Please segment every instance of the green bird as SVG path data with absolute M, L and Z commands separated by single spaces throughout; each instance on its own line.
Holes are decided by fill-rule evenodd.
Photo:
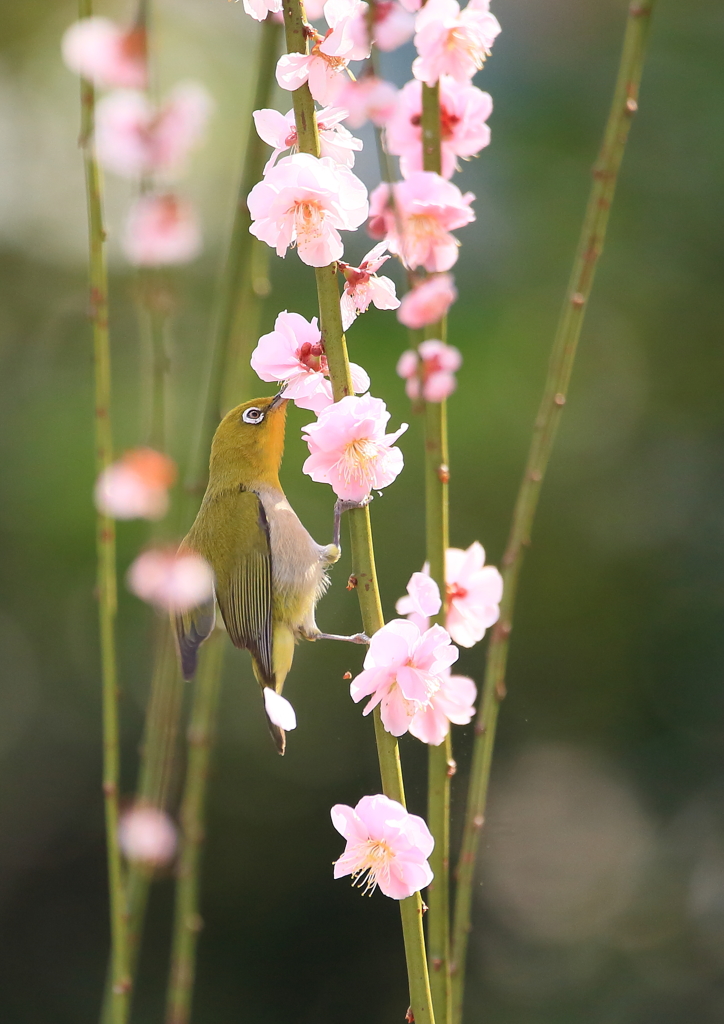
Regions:
M 329 585 L 327 569 L 340 558 L 340 523 L 342 512 L 359 504 L 339 501 L 335 505 L 334 543 L 317 545 L 294 512 L 281 487 L 278 474 L 283 452 L 287 402 L 281 393 L 271 398 L 258 398 L 232 409 L 221 422 L 212 441 L 208 485 L 196 520 L 178 550 L 198 552 L 211 566 L 215 576 L 215 596 L 207 604 L 174 617 L 182 674 L 189 681 L 195 674 L 200 646 L 214 629 L 216 603 L 233 645 L 250 651 L 254 673 L 263 690 L 267 686 L 280 693 L 292 663 L 295 644 L 300 639 L 335 639 L 367 644 L 370 640 L 362 633 L 349 637 L 322 633 L 315 623 L 315 606 Z M 266 717 L 279 754 L 285 753 L 285 732 Z

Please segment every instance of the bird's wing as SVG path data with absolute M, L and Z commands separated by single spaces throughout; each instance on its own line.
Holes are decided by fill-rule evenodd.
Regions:
M 236 646 L 249 650 L 257 664 L 263 683 L 274 686 L 272 650 L 272 561 L 269 526 L 262 502 L 254 492 L 241 491 L 227 492 L 215 498 L 213 515 L 200 516 L 187 539 L 211 564 L 216 577 L 216 598 L 230 638 Z
M 183 678 L 187 680 L 192 679 L 196 672 L 198 657 L 198 651 L 202 643 L 213 631 L 215 623 L 215 600 L 213 596 L 210 601 L 199 607 L 173 616 L 173 623 L 175 630 Z

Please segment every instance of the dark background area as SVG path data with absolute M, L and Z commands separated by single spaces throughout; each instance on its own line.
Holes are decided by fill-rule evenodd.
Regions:
M 573 381 L 523 576 L 476 900 L 467 1019 L 471 1024 L 711 1024 L 724 1018 L 724 456 L 724 370 L 721 213 L 724 13 L 716 0 L 687 5 L 660 0 L 654 17 L 649 60 Z M 59 59 L 59 36 L 75 15 L 72 3 L 5 4 L 0 19 L 0 542 L 2 546 L 0 596 L 0 1019 L 11 1024 L 85 1024 L 97 1019 L 108 951 L 100 763 L 100 693 L 94 597 L 92 385 L 86 302 L 82 170 L 77 150 L 77 84 Z M 380 789 L 371 724 L 352 703 L 341 675 L 359 668 L 364 652 L 338 645 L 300 647 L 287 686 L 300 721 L 283 760 L 272 751 L 246 655 L 229 651 L 211 790 L 195 1021 L 313 1024 L 400 1023 L 407 1005 L 397 907 L 378 893 L 368 900 L 330 873 L 343 844 L 329 822 L 329 807 Z M 459 547 L 480 539 L 494 564 L 501 556 L 618 60 L 626 7 L 617 0 L 494 0 L 503 31 L 477 84 L 493 94 L 492 144 L 457 180 L 476 193 L 477 224 L 465 229 L 449 335 L 466 360 L 450 407 L 452 542 Z M 188 187 L 203 212 L 208 246 L 198 263 L 167 276 L 174 293 L 172 454 L 183 462 L 246 125 L 257 26 L 226 0 L 158 0 L 156 57 L 161 88 L 189 75 L 205 81 L 218 102 L 208 147 L 196 159 Z M 406 470 L 372 508 L 386 615 L 423 559 L 421 425 L 414 420 L 402 441 Z M 118 450 L 142 442 L 141 357 L 134 308 L 134 280 L 115 246 L 128 188 L 109 180 L 115 427 Z M 132 794 L 149 676 L 151 614 L 122 591 L 119 624 L 125 793 Z M 411 414 L 394 366 L 407 338 L 393 316 L 372 311 L 349 332 L 350 349 L 390 408 L 394 427 Z M 134 1016 L 139 1024 L 161 1020 L 169 938 L 170 877 L 154 889 Z M 317 540 L 330 535 L 333 495 L 303 476 L 299 428 L 312 417 L 293 410 L 282 477 L 293 505 Z M 292 253 L 275 263 L 263 329 L 283 307 L 313 316 L 311 273 Z M 317 618 L 331 632 L 358 629 L 357 599 L 344 588 L 350 564 L 344 557 Z M 407 736 L 401 744 L 411 807 L 424 809 L 425 750 Z M 118 565 L 122 574 L 148 535 L 144 524 L 120 524 Z M 455 808 L 463 801 L 472 730 L 456 730 Z M 481 681 L 484 643 L 460 657 L 463 670 Z M 410 49 L 386 59 L 388 76 L 405 82 Z M 377 180 L 371 139 L 356 170 L 371 187 Z M 100 13 L 128 19 L 131 5 L 108 2 Z M 361 232 L 349 252 L 366 251 Z

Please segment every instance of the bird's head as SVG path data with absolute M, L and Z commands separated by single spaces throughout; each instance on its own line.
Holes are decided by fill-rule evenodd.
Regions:
M 210 468 L 210 483 L 221 487 L 243 485 L 251 488 L 258 484 L 269 484 L 278 486 L 278 472 L 283 452 L 287 401 L 281 392 L 275 396 L 254 399 L 238 406 L 226 414 L 216 431 L 212 442 Z

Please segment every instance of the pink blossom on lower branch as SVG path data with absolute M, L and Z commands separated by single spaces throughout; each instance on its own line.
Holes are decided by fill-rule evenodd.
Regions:
M 330 157 L 337 163 L 352 167 L 355 159 L 354 153 L 363 149 L 363 142 L 355 137 L 340 123 L 347 117 L 347 112 L 344 108 L 328 107 L 316 112 L 320 144 L 320 153 L 322 157 Z M 298 138 L 294 111 L 290 110 L 285 116 L 275 109 L 265 108 L 252 112 L 257 132 L 262 140 L 272 147 L 274 151 L 264 169 L 264 174 L 273 166 L 281 153 L 288 149 L 296 151 L 298 147 Z
M 453 393 L 456 387 L 455 373 L 462 365 L 462 357 L 458 349 L 435 339 L 430 339 L 421 343 L 417 350 L 404 352 L 397 363 L 397 374 L 407 380 L 406 392 L 413 401 L 421 396 L 426 402 L 439 403 Z M 420 371 L 420 360 L 423 366 Z
M 446 627 L 455 643 L 463 647 L 469 648 L 482 639 L 487 629 L 498 620 L 500 613 L 499 605 L 503 594 L 503 578 L 495 567 L 485 565 L 485 551 L 480 543 L 476 541 L 467 549 L 448 548 L 446 555 L 446 584 L 448 603 Z M 406 616 L 422 630 L 428 623 L 420 614 L 409 593 L 396 602 L 396 613 Z M 422 571 L 429 575 L 429 565 L 425 564 Z
M 458 659 L 459 651 L 452 645 L 449 633 L 438 624 L 423 632 L 412 622 L 404 619 L 393 619 L 373 635 L 364 663 L 364 670 L 350 683 L 350 694 L 355 702 L 371 697 L 363 713 L 368 714 L 379 704 L 382 723 L 386 730 L 396 737 L 408 731 L 413 717 L 430 703 L 431 698 L 440 687 L 442 673 Z
M 493 43 L 501 29 L 497 20 L 489 11 L 489 0 L 471 0 L 462 11 L 456 0 L 428 0 L 417 15 L 414 41 L 418 54 L 412 66 L 414 76 L 430 86 L 434 85 L 442 75 L 448 74 L 460 82 L 468 82 L 483 65 Z
M 339 803 L 330 810 L 334 828 L 348 841 L 344 852 L 334 865 L 334 878 L 352 875 L 352 884 L 371 894 L 377 887 L 388 897 L 399 900 L 407 898 L 430 884 L 434 876 L 427 861 L 434 847 L 434 840 L 423 818 L 411 814 L 399 803 L 382 795 L 364 796 L 354 808 Z
M 442 273 L 427 277 L 421 283 L 417 283 L 403 296 L 397 315 L 398 320 L 413 331 L 435 323 L 446 315 L 451 305 L 457 300 L 458 295 L 452 274 Z
M 204 604 L 214 596 L 214 576 L 210 565 L 199 555 L 191 551 L 177 551 L 160 549 L 150 549 L 138 556 L 128 569 L 127 580 L 128 587 L 136 596 L 161 609 L 176 613 L 181 613 Z
M 133 863 L 137 863 L 150 867 L 159 867 L 169 863 L 176 852 L 177 836 L 175 825 L 169 816 L 163 811 L 152 806 L 137 805 L 123 814 L 119 823 L 119 845 L 126 859 Z
M 339 498 L 360 502 L 374 490 L 386 487 L 398 476 L 403 467 L 403 455 L 394 443 L 407 428 L 407 423 L 391 434 L 385 434 L 385 429 L 390 418 L 383 401 L 368 394 L 361 396 L 347 396 L 324 409 L 316 422 L 303 428 L 310 453 L 302 469 L 316 482 L 329 483 Z
M 169 509 L 168 490 L 174 482 L 176 475 L 175 463 L 163 454 L 149 448 L 140 448 L 126 452 L 121 459 L 112 464 L 99 475 L 95 489 L 95 503 L 98 510 L 113 518 L 124 520 L 138 518 L 153 520 L 161 519 Z
M 323 267 L 340 258 L 344 250 L 339 231 L 356 229 L 366 218 L 368 209 L 367 190 L 361 181 L 347 168 L 327 157 L 319 159 L 308 154 L 298 153 L 279 161 L 250 192 L 247 201 L 252 221 L 250 232 L 275 249 L 278 255 L 283 257 L 288 247 L 296 243 L 301 260 L 312 267 Z
M 347 78 L 336 97 L 336 104 L 348 111 L 347 122 L 350 128 L 357 129 L 361 127 L 369 120 L 378 127 L 383 126 L 394 111 L 398 93 L 397 88 L 391 83 L 371 75 L 366 75 L 355 81 Z
M 396 295 L 395 286 L 391 279 L 377 275 L 377 271 L 389 257 L 385 252 L 387 247 L 385 242 L 381 242 L 365 255 L 358 268 L 339 262 L 339 268 L 346 279 L 341 299 L 342 326 L 345 331 L 349 328 L 360 313 L 365 312 L 371 303 L 379 309 L 395 309 L 401 304 Z
M 122 239 L 122 248 L 129 262 L 138 266 L 158 266 L 188 263 L 200 253 L 202 246 L 201 232 L 195 210 L 191 203 L 174 193 L 141 195 L 132 205 L 128 214 Z
M 475 155 L 490 143 L 490 129 L 486 122 L 492 111 L 492 100 L 489 94 L 466 82 L 460 83 L 448 75 L 443 75 L 439 82 L 441 161 L 441 174 L 448 180 L 459 168 L 458 157 L 467 158 Z M 389 153 L 400 156 L 400 171 L 403 177 L 423 169 L 422 152 L 422 83 L 416 79 L 407 83 L 400 92 L 395 110 L 385 125 L 385 137 Z
M 431 745 L 439 745 L 449 733 L 450 723 L 462 725 L 468 724 L 475 715 L 474 703 L 477 696 L 477 690 L 474 681 L 468 677 L 452 675 L 449 670 L 441 678 L 440 687 L 431 697 L 428 705 L 418 711 L 413 717 L 409 727 L 409 732 L 421 741 Z
M 101 88 L 145 88 L 147 81 L 147 42 L 145 29 L 134 26 L 126 29 L 103 17 L 88 17 L 75 22 L 64 33 L 61 44 L 63 59 L 68 67 Z
M 472 193 L 462 194 L 457 187 L 434 172 L 418 171 L 392 186 L 382 182 L 371 194 L 369 232 L 375 238 L 385 238 L 390 251 L 400 256 L 407 267 L 413 270 L 421 266 L 431 273 L 449 270 L 457 260 L 459 242 L 449 231 L 465 226 L 476 219 L 471 204 L 475 197 Z
M 318 413 L 333 403 L 331 383 L 328 379 L 329 369 L 316 317 L 310 322 L 297 313 L 284 311 L 277 316 L 273 331 L 261 337 L 251 357 L 251 365 L 261 380 L 269 382 L 286 382 L 285 397 L 294 401 L 299 408 L 308 409 Z M 359 392 L 367 391 L 370 383 L 368 376 L 362 367 L 352 363 L 350 368 L 354 389 Z

